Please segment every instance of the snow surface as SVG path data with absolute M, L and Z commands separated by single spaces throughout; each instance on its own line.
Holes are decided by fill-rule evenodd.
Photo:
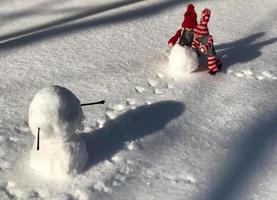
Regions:
M 277 5 L 275 0 L 257 0 L 249 1 L 229 0 L 193 1 L 199 18 L 201 9 L 209 7 L 212 11 L 209 27 L 210 32 L 213 36 L 218 57 L 223 61 L 223 70 L 214 77 L 206 72 L 205 62 L 199 61 L 203 65 L 200 70 L 185 77 L 171 77 L 167 74 L 168 54 L 167 40 L 175 33 L 183 18 L 183 13 L 188 1 L 172 0 L 149 0 L 145 1 L 125 0 L 90 1 L 86 0 L 76 1 L 33 0 L 13 1 L 1 1 L 0 100 L 0 199 L 79 199 L 116 200 L 135 199 L 240 200 L 277 200 L 277 194 L 277 137 L 277 101 L 276 79 Z M 89 156 L 89 161 L 84 172 L 67 181 L 47 180 L 36 174 L 29 166 L 29 154 L 35 141 L 28 124 L 28 111 L 30 103 L 37 92 L 49 85 L 60 85 L 69 89 L 84 103 L 105 99 L 108 104 L 84 107 L 84 132 L 79 134 L 85 142 Z

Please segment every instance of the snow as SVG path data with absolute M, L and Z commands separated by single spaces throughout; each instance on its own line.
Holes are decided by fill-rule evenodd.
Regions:
M 166 0 L 132 1 L 128 0 L 112 1 L 83 1 L 43 1 L 25 0 L 23 1 L 1 1 L 0 105 L 0 199 L 71 199 L 75 200 L 92 199 L 104 200 L 113 199 L 166 199 L 177 200 L 181 199 L 194 200 L 277 200 L 276 133 L 276 115 L 277 101 L 276 78 L 277 74 L 276 63 L 276 18 L 277 2 L 272 0 L 261 0 L 245 1 L 231 0 L 193 1 L 199 19 L 200 11 L 208 6 L 212 11 L 209 26 L 210 32 L 213 36 L 217 55 L 223 62 L 223 71 L 214 76 L 208 75 L 205 63 L 200 60 L 201 70 L 179 77 L 171 76 L 167 73 L 169 57 L 167 41 L 178 29 L 183 18 L 183 13 L 188 1 Z M 83 103 L 105 99 L 107 104 L 82 107 L 85 118 L 83 122 L 84 130 L 75 134 L 85 142 L 89 158 L 85 170 L 65 180 L 44 178 L 29 166 L 30 153 L 37 140 L 28 125 L 28 111 L 31 102 L 37 92 L 48 85 L 59 85 L 69 89 Z M 107 111 L 113 119 L 106 116 Z M 54 152 L 54 148 L 46 150 Z M 63 155 L 56 153 L 57 157 Z
M 198 67 L 199 63 L 198 61 L 198 57 L 195 51 L 192 50 L 192 49 L 185 46 L 183 47 L 177 43 L 178 44 L 175 44 L 171 50 L 169 57 L 168 69 L 170 74 L 175 77 L 183 77 L 191 72 L 195 71 Z

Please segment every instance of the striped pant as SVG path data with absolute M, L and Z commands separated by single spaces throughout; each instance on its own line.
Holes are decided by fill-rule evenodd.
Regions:
M 209 35 L 203 37 L 199 37 L 195 44 L 196 44 L 197 49 L 200 48 L 201 45 L 204 45 L 207 49 L 206 48 L 206 53 L 208 61 L 208 67 L 209 71 L 214 72 L 214 73 L 218 71 L 218 66 L 221 62 L 218 58 L 217 60 L 216 53 L 214 47 L 212 43 L 211 42 L 209 46 L 209 44 L 208 39 L 209 41 Z

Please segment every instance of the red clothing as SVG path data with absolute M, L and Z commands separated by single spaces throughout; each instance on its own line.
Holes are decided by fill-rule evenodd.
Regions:
M 182 30 L 183 29 L 179 29 L 173 37 L 169 39 L 168 44 L 168 45 L 173 44 L 171 45 L 175 45 L 175 44 L 180 36 L 181 36 Z
M 193 29 L 198 25 L 197 20 L 197 16 L 194 10 L 192 11 L 187 11 L 184 16 L 184 19 L 182 23 L 182 27 L 184 28 Z
M 193 4 L 189 4 L 187 7 L 187 9 L 184 15 L 184 19 L 181 26 L 182 26 L 183 29 L 193 29 L 198 25 L 197 20 L 197 14 L 195 12 Z M 181 36 L 182 32 L 182 29 L 179 29 L 174 36 L 169 39 L 168 44 L 168 45 L 173 44 L 171 45 L 175 45 L 175 44 Z

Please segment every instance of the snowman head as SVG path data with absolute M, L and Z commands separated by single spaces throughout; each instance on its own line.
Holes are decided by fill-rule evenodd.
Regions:
M 79 99 L 69 90 L 63 87 L 57 86 L 51 86 L 43 89 L 36 94 L 32 101 L 30 105 L 29 112 L 29 125 L 33 134 L 37 137 L 38 128 L 40 128 L 40 138 L 59 138 L 63 140 L 67 140 L 69 138 L 74 135 L 77 129 L 82 129 L 82 122 L 84 118 L 82 110 Z

